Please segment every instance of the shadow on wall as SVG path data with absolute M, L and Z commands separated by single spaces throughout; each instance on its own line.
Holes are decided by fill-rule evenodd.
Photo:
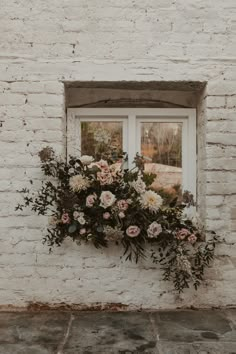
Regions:
M 196 108 L 197 106 L 200 94 L 206 85 L 206 82 L 138 82 L 126 82 L 66 82 L 65 86 L 66 108 L 85 107 L 130 107 L 167 108 Z

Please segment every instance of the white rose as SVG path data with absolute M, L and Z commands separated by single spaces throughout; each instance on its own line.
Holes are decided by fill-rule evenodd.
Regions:
M 146 190 L 146 185 L 145 183 L 140 176 L 139 176 L 137 180 L 130 183 L 130 185 L 134 188 L 137 193 L 141 194 L 145 192 Z
M 84 225 L 86 222 L 85 218 L 82 216 L 81 216 L 76 220 L 82 225 Z
M 81 214 L 77 211 L 74 211 L 73 214 L 74 219 L 77 219 L 80 215 Z
M 92 156 L 86 155 L 84 155 L 79 158 L 82 163 L 82 164 L 87 165 L 88 165 L 94 161 L 94 158 Z
M 69 174 L 73 174 L 75 172 L 74 168 L 70 168 L 68 171 Z
M 109 191 L 103 191 L 101 194 L 100 199 L 101 201 L 100 206 L 106 209 L 107 208 L 113 205 L 116 200 L 116 198 L 114 194 Z

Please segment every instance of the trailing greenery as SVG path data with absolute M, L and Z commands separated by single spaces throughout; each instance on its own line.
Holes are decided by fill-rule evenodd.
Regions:
M 94 161 L 92 156 L 71 157 L 68 162 L 57 158 L 53 150 L 47 147 L 39 153 L 42 169 L 46 179 L 37 193 L 31 193 L 26 189 L 22 190 L 24 203 L 17 206 L 16 210 L 21 210 L 25 207 L 29 207 L 39 215 L 49 215 L 49 225 L 43 242 L 48 244 L 51 252 L 53 246 L 60 246 L 68 236 L 79 244 L 84 243 L 92 244 L 97 248 L 108 247 L 111 242 L 123 246 L 126 260 L 138 262 L 140 258 L 151 257 L 152 261 L 161 265 L 164 280 L 172 280 L 177 291 L 181 292 L 191 284 L 197 289 L 203 279 L 205 268 L 209 266 L 214 256 L 214 250 L 218 239 L 213 232 L 211 241 L 205 241 L 205 236 L 195 219 L 191 219 L 186 216 L 186 211 L 193 203 L 192 195 L 187 192 L 180 196 L 180 190 L 174 196 L 161 189 L 157 191 L 152 189 L 152 184 L 157 175 L 145 173 L 143 158 L 137 155 L 134 162 L 136 167 L 131 170 L 125 168 L 126 155 L 122 153 L 120 156 L 107 156 L 107 160 Z M 148 244 L 151 244 L 152 252 L 146 250 Z

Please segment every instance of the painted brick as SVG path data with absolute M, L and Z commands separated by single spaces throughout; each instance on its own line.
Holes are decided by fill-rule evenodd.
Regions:
M 231 218 L 232 220 L 236 220 L 236 207 L 232 208 L 231 209 Z
M 236 262 L 235 252 L 236 228 L 235 224 L 236 164 L 236 112 L 235 29 L 234 18 L 236 6 L 234 0 L 221 1 L 203 0 L 176 1 L 170 0 L 144 0 L 140 1 L 126 0 L 67 0 L 38 1 L 32 5 L 30 0 L 2 0 L 0 12 L 0 49 L 0 238 L 2 245 L 0 260 L 1 269 L 0 273 L 1 285 L 0 305 L 26 306 L 29 301 L 89 305 L 93 303 L 120 302 L 132 308 L 173 308 L 190 306 L 201 307 L 236 306 L 234 279 Z M 173 292 L 170 284 L 162 281 L 160 271 L 149 262 L 142 262 L 137 265 L 120 260 L 121 250 L 115 246 L 99 252 L 89 245 L 80 247 L 68 240 L 51 254 L 41 243 L 43 231 L 47 224 L 47 218 L 36 217 L 30 210 L 19 214 L 14 211 L 15 205 L 21 199 L 16 190 L 26 185 L 29 178 L 40 184 L 42 177 L 37 152 L 45 145 L 53 146 L 59 155 L 65 153 L 65 128 L 64 83 L 73 81 L 198 81 L 207 83 L 205 90 L 200 96 L 198 111 L 198 152 L 199 210 L 205 219 L 206 227 L 215 231 L 225 237 L 226 242 L 219 247 L 215 266 L 208 273 L 208 278 L 198 293 L 192 290 L 180 295 Z
M 226 102 L 226 98 L 223 96 L 210 96 L 208 97 L 207 98 L 207 106 L 210 108 L 221 108 L 225 106 Z
M 230 108 L 235 108 L 236 106 L 236 95 L 231 96 L 227 97 L 227 107 Z
M 207 159 L 206 164 L 206 168 L 209 169 L 216 170 L 214 169 L 221 170 L 230 170 L 235 171 L 236 169 L 235 158 L 231 157 L 227 158 L 211 158 Z
M 207 134 L 207 142 L 210 143 L 227 145 L 235 145 L 236 143 L 236 134 L 234 133 L 229 133 L 229 129 L 226 130 L 226 131 L 222 133 L 220 132 L 211 132 Z
M 2 93 L 4 94 L 0 94 L 0 104 L 3 105 L 20 105 L 25 103 L 26 96 L 17 94 L 9 93 Z
M 63 103 L 62 98 L 60 95 L 44 94 L 29 94 L 28 97 L 28 102 L 30 105 L 49 106 L 55 106 L 59 105 Z
M 207 117 L 209 121 L 212 120 L 228 120 L 226 121 L 235 120 L 236 118 L 236 108 L 231 109 L 227 108 L 223 109 L 208 109 L 207 112 Z

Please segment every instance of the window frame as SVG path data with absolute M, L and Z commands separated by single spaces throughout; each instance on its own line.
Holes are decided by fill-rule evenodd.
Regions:
M 170 122 L 182 123 L 182 184 L 183 190 L 189 190 L 196 198 L 196 166 L 197 162 L 196 143 L 196 109 L 188 108 L 68 108 L 67 113 L 67 156 L 74 155 L 79 155 L 80 151 L 80 121 L 121 121 L 123 124 L 123 149 L 128 153 L 129 157 L 128 166 L 132 168 L 132 162 L 135 156 L 136 152 L 140 152 L 141 138 L 140 134 L 141 122 L 157 122 L 172 123 Z M 129 132 L 135 132 L 135 134 L 129 134 Z

